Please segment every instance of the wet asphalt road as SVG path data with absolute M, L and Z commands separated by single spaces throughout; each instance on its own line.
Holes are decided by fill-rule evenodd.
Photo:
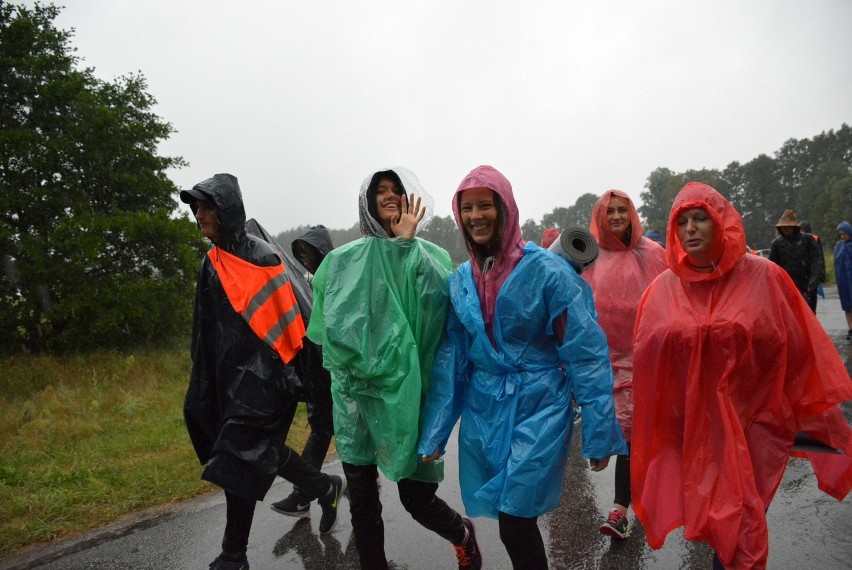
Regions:
M 67 540 L 0 557 L 0 569 L 79 570 L 153 569 L 164 570 L 205 569 L 218 552 L 225 520 L 224 496 L 219 492 L 182 504 L 139 513 L 122 523 Z M 552 569 L 672 569 L 711 570 L 711 550 L 705 545 L 684 541 L 681 529 L 671 533 L 661 551 L 652 551 L 645 542 L 643 530 L 631 514 L 630 539 L 616 543 L 601 535 L 597 529 L 612 502 L 614 463 L 601 473 L 591 473 L 574 445 L 560 508 L 539 520 Z M 839 502 L 819 491 L 807 461 L 792 458 L 768 514 L 770 535 L 769 569 L 819 568 L 823 570 L 852 569 L 852 500 Z M 296 519 L 273 513 L 268 506 L 290 493 L 291 484 L 279 479 L 256 511 L 248 553 L 252 569 L 358 569 L 358 565 L 346 500 L 342 502 L 339 524 L 331 534 L 321 537 L 317 531 L 320 509 L 314 502 L 310 518 Z M 384 479 L 381 488 L 388 559 L 399 569 L 426 570 L 457 567 L 453 552 L 446 541 L 417 525 L 401 507 L 394 484 Z M 818 316 L 850 370 L 852 343 L 845 339 L 846 324 L 834 288 L 828 288 L 818 307 Z M 499 538 L 496 520 L 476 519 L 478 536 L 487 569 L 512 568 Z M 454 436 L 447 452 L 446 478 L 438 494 L 458 511 L 463 512 L 459 496 Z M 343 475 L 339 461 L 328 462 L 325 471 Z M 852 419 L 852 407 L 847 402 L 846 417 Z

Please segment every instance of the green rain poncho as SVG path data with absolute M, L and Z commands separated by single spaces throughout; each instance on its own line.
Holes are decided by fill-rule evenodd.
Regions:
M 359 199 L 362 238 L 331 251 L 314 275 L 314 310 L 307 332 L 307 337 L 323 347 L 324 366 L 331 372 L 336 446 L 342 461 L 357 465 L 376 464 L 391 481 L 407 478 L 437 483 L 443 479 L 443 461 L 421 464 L 416 453 L 422 402 L 427 391 L 432 359 L 442 335 L 448 308 L 447 278 L 452 268 L 449 254 L 440 247 L 419 238 L 407 239 L 389 238 L 370 211 L 368 203 L 376 198 L 369 192 L 373 174 L 364 181 Z M 401 168 L 394 168 L 405 191 L 423 196 L 423 191 L 413 174 Z

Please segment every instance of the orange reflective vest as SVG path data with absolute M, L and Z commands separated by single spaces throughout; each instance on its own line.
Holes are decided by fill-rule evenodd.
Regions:
M 278 353 L 285 363 L 289 363 L 302 347 L 305 327 L 291 284 L 283 263 L 276 266 L 263 267 L 252 264 L 215 246 L 208 254 L 232 306 L 246 321 L 255 334 Z

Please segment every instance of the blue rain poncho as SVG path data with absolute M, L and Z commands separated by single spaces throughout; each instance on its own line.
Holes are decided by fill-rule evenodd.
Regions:
M 597 322 L 590 288 L 564 260 L 530 242 L 520 249 L 520 258 L 495 295 L 490 339 L 470 260 L 464 263 L 450 276 L 449 287 L 452 309 L 447 320 L 447 330 L 433 362 L 430 390 L 424 410 L 418 454 L 429 455 L 444 448 L 456 421 L 461 417 L 458 446 L 462 498 L 468 515 L 497 518 L 500 512 L 522 517 L 537 517 L 558 507 L 573 428 L 572 394 L 582 407 L 583 457 L 599 459 L 628 452 L 615 417 L 612 395 L 613 383 L 606 338 Z M 488 187 L 497 192 L 510 219 L 503 232 L 504 242 L 511 239 L 518 212 L 507 181 L 490 186 L 489 177 L 503 179 L 487 172 L 470 187 Z M 554 328 L 565 315 L 565 332 L 561 342 Z
M 390 239 L 367 210 L 367 178 L 361 192 L 361 227 L 366 236 L 336 249 L 328 254 L 314 276 L 314 308 L 307 332 L 308 338 L 322 346 L 324 365 L 331 373 L 336 446 L 342 461 L 356 465 L 376 464 L 392 482 L 406 478 L 439 483 L 443 478 L 443 462 L 420 464 L 416 452 L 421 405 L 428 386 L 430 365 L 442 335 L 448 310 L 447 278 L 452 268 L 449 254 L 441 248 L 420 238 Z M 406 190 L 422 197 L 423 192 L 413 175 L 404 169 L 394 168 Z

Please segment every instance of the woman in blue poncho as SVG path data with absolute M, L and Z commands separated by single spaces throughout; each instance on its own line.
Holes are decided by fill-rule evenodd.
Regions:
M 847 221 L 843 221 L 837 226 L 838 240 L 835 246 L 834 255 L 835 275 L 842 309 L 845 313 L 848 329 L 846 338 L 852 340 L 852 225 Z
M 605 468 L 611 455 L 628 452 L 615 417 L 612 395 L 613 382 L 605 336 L 597 322 L 591 292 L 568 263 L 522 238 L 517 207 L 509 181 L 492 166 L 479 166 L 462 181 L 453 199 L 454 214 L 471 258 L 450 275 L 449 288 L 451 303 L 446 332 L 433 362 L 430 388 L 423 414 L 419 451 L 427 462 L 441 456 L 455 422 L 461 417 L 459 436 L 460 482 L 463 502 L 469 516 L 485 516 L 499 519 L 500 535 L 515 568 L 547 568 L 547 558 L 536 518 L 558 507 L 572 432 L 572 395 L 582 407 L 583 453 L 595 471 Z

